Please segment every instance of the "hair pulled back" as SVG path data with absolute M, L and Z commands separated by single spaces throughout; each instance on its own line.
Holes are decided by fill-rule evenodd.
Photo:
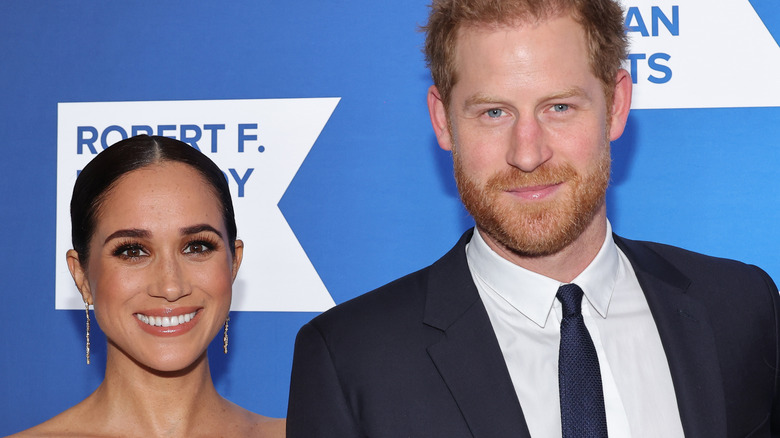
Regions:
M 102 203 L 123 175 L 150 165 L 168 162 L 176 162 L 186 164 L 198 172 L 213 190 L 220 204 L 231 252 L 235 254 L 235 243 L 237 231 L 232 201 L 225 176 L 215 163 L 204 154 L 184 142 L 166 137 L 139 135 L 118 142 L 102 151 L 84 167 L 77 178 L 70 204 L 73 249 L 78 253 L 80 262 L 85 265 L 89 256 L 89 244 L 94 232 Z

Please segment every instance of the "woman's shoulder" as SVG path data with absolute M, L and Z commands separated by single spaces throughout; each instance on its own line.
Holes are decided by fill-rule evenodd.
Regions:
M 231 402 L 233 408 L 232 413 L 235 419 L 228 424 L 239 427 L 243 430 L 236 430 L 236 436 L 242 436 L 264 438 L 285 438 L 286 419 L 269 417 L 252 412 Z
M 286 433 L 286 419 L 282 418 L 276 418 L 266 417 L 254 414 L 261 418 L 255 422 L 255 428 L 256 434 L 251 435 L 253 436 L 265 438 L 284 438 Z
M 261 415 L 250 411 L 222 397 L 221 409 L 218 405 L 213 407 L 213 413 L 219 412 L 219 415 L 202 417 L 197 427 L 201 436 L 216 436 L 220 435 L 265 438 L 285 438 L 286 419 L 274 418 Z M 10 436 L 6 438 L 35 438 L 40 437 L 55 438 L 66 438 L 77 437 L 82 438 L 116 436 L 123 435 L 111 432 L 117 427 L 99 432 L 94 422 L 96 418 L 90 413 L 94 411 L 94 405 L 87 406 L 88 398 L 75 406 L 36 426 Z
M 285 438 L 286 420 L 282 418 L 275 418 L 263 416 L 239 407 L 234 411 L 232 421 L 226 421 L 224 430 L 231 436 L 255 437 L 260 438 Z M 45 422 L 26 430 L 11 435 L 6 438 L 35 438 L 42 437 L 51 438 L 55 437 L 60 438 L 81 438 L 97 436 L 87 430 L 81 429 L 78 424 L 74 424 L 72 415 L 66 411 L 61 414 Z
M 72 437 L 89 437 L 93 435 L 87 430 L 81 429 L 77 415 L 74 411 L 73 407 L 44 422 L 35 426 L 12 435 L 6 438 L 27 438 L 46 437 L 50 438 L 55 437 L 67 438 Z
M 83 433 L 84 432 L 74 431 L 69 431 L 56 427 L 50 427 L 44 423 L 31 428 L 6 437 L 7 438 L 67 438 L 74 437 L 72 438 L 80 437 L 84 438 L 90 436 Z

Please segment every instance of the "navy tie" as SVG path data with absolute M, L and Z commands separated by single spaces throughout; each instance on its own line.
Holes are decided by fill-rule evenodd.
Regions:
M 577 284 L 566 284 L 559 287 L 556 297 L 562 303 L 561 340 L 559 354 L 559 385 L 563 438 L 584 438 L 607 437 L 607 426 L 602 385 L 597 354 L 593 342 L 585 325 L 581 311 L 583 292 Z

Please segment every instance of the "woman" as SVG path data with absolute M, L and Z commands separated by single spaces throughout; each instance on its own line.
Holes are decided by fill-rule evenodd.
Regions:
M 232 284 L 240 265 L 244 244 L 236 238 L 236 227 L 229 189 L 222 172 L 209 158 L 184 143 L 164 137 L 138 136 L 118 142 L 101 153 L 83 169 L 76 181 L 71 202 L 72 240 L 74 249 L 67 251 L 67 264 L 86 305 L 94 305 L 95 316 L 108 341 L 105 378 L 97 390 L 80 403 L 48 421 L 22 433 L 18 436 L 172 436 L 284 437 L 284 420 L 267 418 L 247 411 L 217 394 L 209 370 L 207 347 L 214 336 L 224 330 L 226 344 L 228 315 L 232 293 Z

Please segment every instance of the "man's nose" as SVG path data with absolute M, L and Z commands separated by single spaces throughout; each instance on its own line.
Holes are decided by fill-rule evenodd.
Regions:
M 552 157 L 552 150 L 547 143 L 545 134 L 543 128 L 535 117 L 531 116 L 520 117 L 513 127 L 512 136 L 506 157 L 507 163 L 525 172 L 531 172 L 547 161 Z

